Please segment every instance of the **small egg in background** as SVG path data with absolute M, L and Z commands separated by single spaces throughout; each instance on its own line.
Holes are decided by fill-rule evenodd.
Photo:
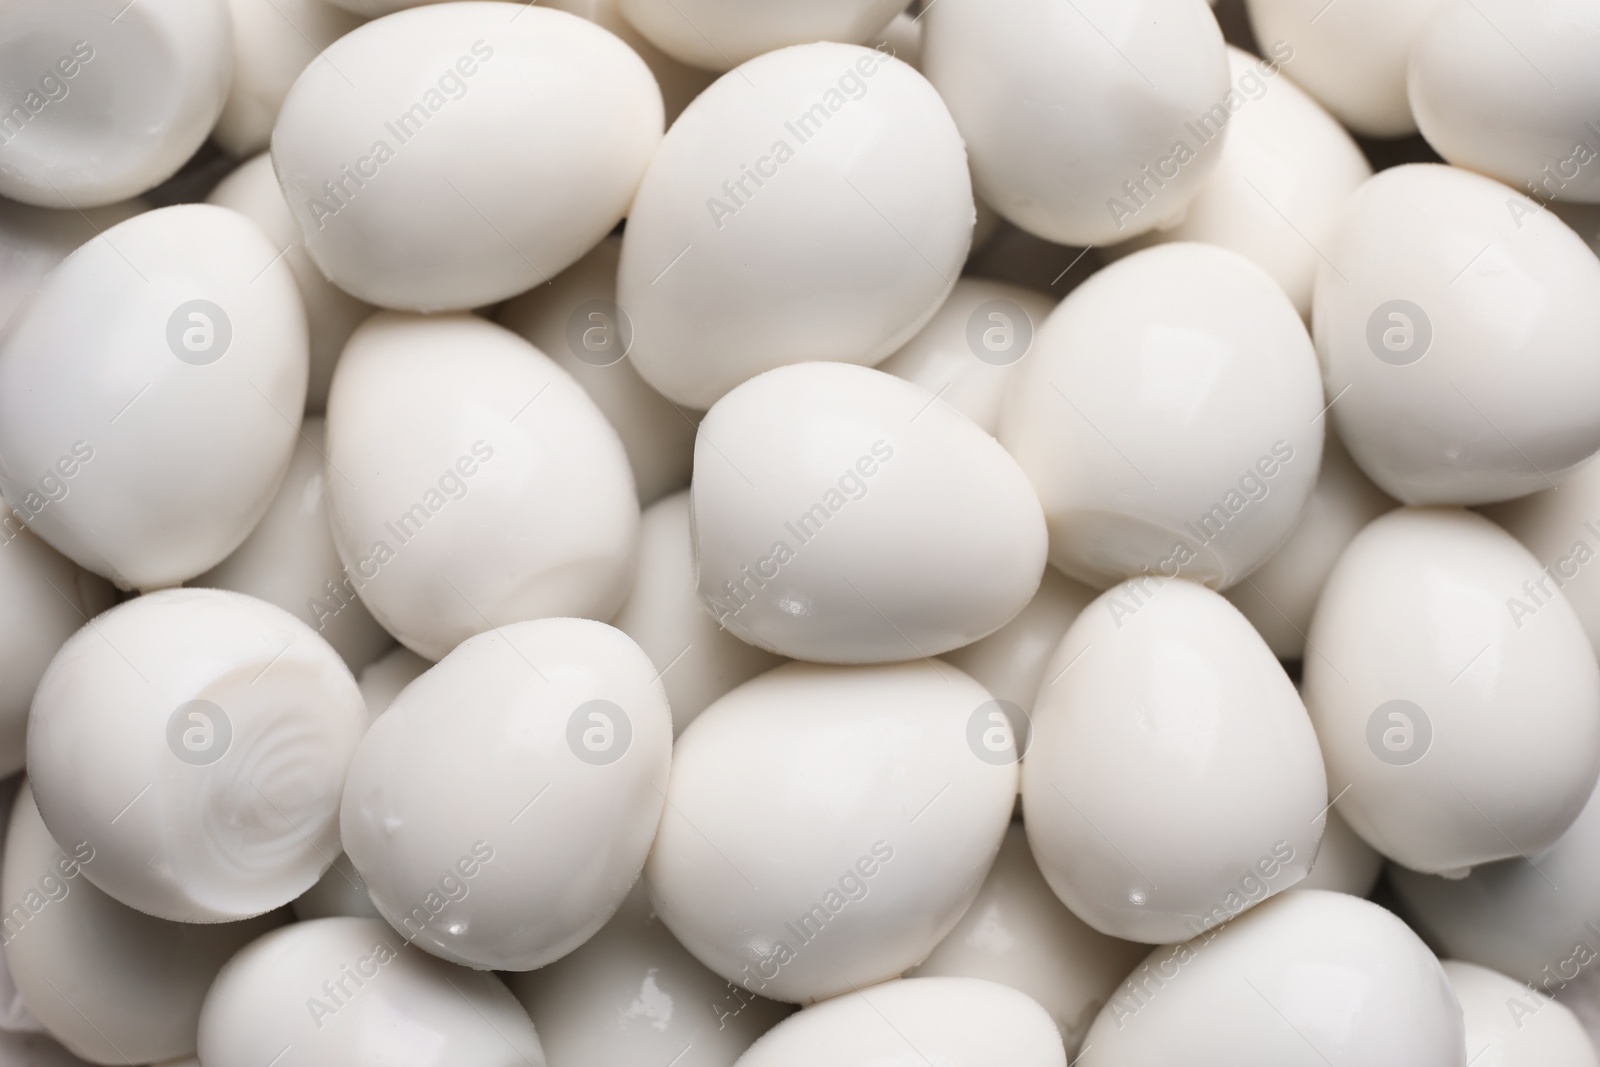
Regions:
M 341 852 L 332 865 L 315 884 L 294 900 L 291 906 L 296 919 L 301 921 L 340 916 L 381 919 L 382 915 L 371 899 L 364 881 L 347 854 Z
M 771 0 L 755 5 L 733 0 L 617 0 L 623 15 L 647 41 L 682 63 L 712 71 L 725 71 L 761 55 L 789 46 L 822 41 L 864 43 L 882 31 L 904 5 L 903 0 Z
M 25 299 L 42 278 L 72 252 L 101 232 L 149 208 L 142 200 L 134 199 L 78 212 L 69 209 L 45 208 L 0 199 L 0 304 L 0 327 Z
M 408 684 L 434 664 L 403 646 L 397 646 L 369 664 L 359 673 L 358 682 L 370 719 L 374 719 L 384 711 Z
M 1372 892 L 1384 869 L 1384 858 L 1356 834 L 1339 814 L 1337 807 L 1331 805 L 1326 814 L 1326 826 L 1312 868 L 1296 888 L 1327 890 L 1364 898 Z
M 1577 1017 L 1566 1006 L 1529 991 L 1525 985 L 1489 969 L 1462 961 L 1444 960 L 1442 966 L 1462 1007 L 1468 1056 L 1496 1067 L 1596 1067 L 1600 1059 Z
M 622 0 L 543 0 L 542 6 L 558 9 L 589 20 L 619 37 L 644 60 L 658 83 L 663 99 L 665 123 L 669 127 L 693 99 L 716 79 L 716 73 L 681 62 L 655 46 L 623 15 Z

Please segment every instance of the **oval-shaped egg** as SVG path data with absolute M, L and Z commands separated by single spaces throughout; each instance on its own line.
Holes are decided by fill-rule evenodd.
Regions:
M 902 8 L 901 0 L 781 0 L 753 6 L 736 0 L 620 0 L 621 11 L 640 34 L 678 61 L 711 71 L 726 71 L 755 57 L 784 47 L 822 41 L 864 44 L 880 33 Z
M 1008 701 L 1030 714 L 1045 674 L 1045 668 L 1068 628 L 1097 595 L 1095 591 L 1047 566 L 1035 597 L 1011 621 L 990 636 L 946 654 L 945 659 L 984 685 L 999 701 Z
M 1323 0 L 1244 0 L 1253 34 L 1286 68 L 1292 78 L 1355 134 L 1378 138 L 1397 138 L 1417 131 L 1408 102 L 1406 81 L 1409 58 L 1430 16 L 1443 0 L 1341 0 L 1335 5 Z
M 340 916 L 368 918 L 383 918 L 373 903 L 359 872 L 346 854 L 341 852 L 319 881 L 294 901 L 291 906 L 296 918 L 301 921 Z
M 925 9 L 922 68 L 947 101 L 970 151 L 976 192 L 998 213 L 1025 230 L 1061 244 L 1106 244 L 1178 221 L 1216 163 L 1230 117 L 1228 70 L 1222 34 L 1212 13 L 1199 0 L 1080 0 L 1067 10 L 1048 0 L 942 0 Z
M 374 311 L 373 307 L 332 284 L 312 262 L 304 247 L 302 235 L 274 175 L 270 155 L 263 153 L 243 163 L 219 183 L 206 202 L 235 210 L 255 222 L 282 253 L 293 274 L 304 305 L 308 328 L 310 367 L 305 407 L 308 414 L 323 413 L 336 361 L 353 330 Z M 326 0 L 310 0 L 321 5 Z
M 224 923 L 265 912 L 291 901 L 320 878 L 338 851 L 338 805 L 348 765 L 367 723 L 356 682 L 336 652 L 307 625 L 276 606 L 236 593 L 205 589 L 181 589 L 149 594 L 115 607 L 69 639 L 47 669 L 34 698 L 28 729 L 27 764 L 41 813 L 57 839 L 94 848 L 97 862 L 84 868 L 88 880 L 123 904 L 179 922 Z
M 497 976 L 456 967 L 408 945 L 400 935 L 379 920 L 340 917 L 298 923 L 255 940 L 227 962 L 206 997 L 199 1021 L 199 1056 L 206 1067 L 259 1067 L 292 1048 L 296 1067 L 350 1067 L 355 1064 L 382 1063 L 390 1067 L 428 1067 L 442 1063 L 494 1067 L 545 1067 L 546 1061 L 533 1025 Z
M 1600 448 L 1600 364 L 1592 358 L 1593 338 L 1600 333 L 1600 261 L 1568 227 L 1529 198 L 1495 181 L 1453 167 L 1417 163 L 1379 172 L 1352 195 L 1319 269 L 1314 298 L 1314 334 L 1335 427 L 1358 465 L 1380 488 L 1407 504 L 1480 504 L 1519 496 L 1544 488 Z
M 543 6 L 559 9 L 587 19 L 619 37 L 643 59 L 655 77 L 663 97 L 665 122 L 669 127 L 693 99 L 716 79 L 716 74 L 681 62 L 655 46 L 623 14 L 621 0 L 544 0 Z
M 1296 888 L 1326 890 L 1364 897 L 1371 893 L 1384 867 L 1384 858 L 1356 834 L 1339 814 L 1336 808 L 1330 807 L 1326 815 L 1326 827 L 1311 870 Z
M 979 684 L 946 663 L 919 661 L 854 669 L 790 663 L 744 684 L 706 709 L 678 739 L 665 811 L 646 870 L 655 911 L 690 952 L 730 982 L 771 999 L 806 1003 L 897 976 L 926 957 L 958 921 L 977 893 L 1010 821 L 1016 787 L 1015 746 L 992 752 L 980 742 L 993 699 Z
M 1469 1063 L 1479 1060 L 1495 1067 L 1598 1067 L 1600 1061 L 1585 1029 L 1571 1009 L 1557 1001 L 1530 992 L 1525 985 L 1487 968 L 1456 960 L 1444 960 L 1442 966 L 1462 1008 Z
M 324 455 L 325 429 L 322 418 L 309 418 L 303 423 L 288 470 L 269 509 L 239 548 L 220 564 L 191 581 L 193 586 L 231 590 L 267 601 L 299 617 L 332 646 L 356 673 L 391 647 L 392 639 L 362 604 L 340 562 L 329 523 Z
M 232 84 L 212 135 L 219 146 L 238 159 L 265 151 L 283 101 L 294 81 L 331 43 L 360 26 L 363 19 L 325 0 L 226 0 L 232 15 L 234 51 Z
M 135 199 L 102 207 L 77 211 L 38 207 L 9 201 L 0 201 L 0 278 L 0 327 L 44 277 L 71 253 L 106 229 L 149 208 L 143 201 Z
M 0 124 L 0 195 L 30 204 L 69 209 L 106 205 L 147 191 L 175 173 L 203 143 L 223 107 L 233 74 L 234 44 L 229 5 L 218 0 L 150 0 L 125 7 L 112 0 L 10 0 L 0 30 L 0 70 L 6 70 L 6 112 Z
M 1245 619 L 1221 595 L 1189 582 L 1144 578 L 1115 587 L 1090 604 L 1072 625 L 1049 663 L 1034 707 L 1032 741 L 1023 764 L 1022 795 L 1029 841 L 1046 880 L 1073 912 L 1103 934 L 1146 943 L 1174 942 L 1203 932 L 1305 878 L 1323 832 L 1326 782 L 1315 733 L 1291 681 Z
M 34 1018 L 77 1055 L 99 1064 L 134 1064 L 192 1054 L 202 1000 L 219 969 L 240 947 L 285 922 L 288 916 L 276 912 L 242 922 L 204 925 L 155 918 L 119 903 L 92 885 L 87 874 L 102 860 L 102 853 L 82 838 L 61 847 L 46 828 L 25 782 L 9 821 L 0 890 L 5 902 L 5 954 L 13 979 Z M 0 1064 L 33 1065 L 33 1060 L 8 1061 L 0 1052 Z
M 1146 946 L 1107 937 L 1084 924 L 1056 898 L 1034 861 L 1021 823 L 1013 823 L 982 889 L 962 919 L 925 961 L 908 973 L 908 977 L 958 977 L 984 979 L 1009 986 L 1029 995 L 1048 1011 L 1062 1037 L 1068 1057 L 1076 1058 L 1088 1028 L 1113 989 L 1147 953 Z
M 397 646 L 386 654 L 363 669 L 359 676 L 359 686 L 370 718 L 375 718 L 383 712 L 406 686 L 433 665 L 432 661 L 424 659 L 403 646 Z
M 1181 944 L 1159 947 L 1125 981 L 1099 1015 L 1087 1038 L 1080 1067 L 1168 1067 L 1172 1064 L 1271 1064 L 1287 1067 L 1363 1065 L 1367 1067 L 1458 1067 L 1466 1063 L 1461 1008 L 1437 959 L 1404 923 L 1381 907 L 1347 894 L 1298 889 L 1281 895 L 1227 925 Z
M 604 929 L 564 958 L 537 970 L 509 975 L 508 984 L 535 1024 L 551 1061 L 561 1067 L 615 1067 L 619 1064 L 669 1064 L 677 1057 L 676 1067 L 730 1067 L 753 1042 L 794 1009 L 738 988 L 707 969 L 677 942 L 650 908 L 645 883 L 639 882 Z
M 1600 667 L 1574 611 L 1558 594 L 1533 606 L 1525 584 L 1539 577 L 1539 564 L 1513 537 L 1480 516 L 1458 509 L 1403 509 L 1391 512 L 1368 525 L 1349 545 L 1328 579 L 1309 630 L 1303 692 L 1328 766 L 1330 792 L 1354 830 L 1382 854 L 1415 871 L 1460 874 L 1473 866 L 1547 848 L 1573 823 L 1600 776 Z
M 1191 579 L 1220 589 L 1234 584 L 1267 559 L 1286 540 L 1315 483 L 1322 450 L 1322 393 L 1310 338 L 1287 296 L 1260 268 L 1234 252 L 1198 243 L 1176 243 L 1138 252 L 1096 273 L 1053 311 L 1010 387 L 1000 422 L 1000 441 L 1026 471 L 1039 495 L 1050 530 L 1050 561 L 1070 576 L 1100 588 L 1132 575 Z
M 717 403 L 701 423 L 691 495 L 699 596 L 719 625 L 745 640 L 784 656 L 833 663 L 885 662 L 937 655 L 991 634 L 1018 614 L 1036 592 L 1045 562 L 1046 532 L 1038 502 L 1022 470 L 992 437 L 926 390 L 880 371 L 839 363 L 809 363 L 777 369 L 744 383 Z
M 1354 464 L 1335 433 L 1325 437 L 1321 464 L 1314 487 L 1286 541 L 1263 564 L 1224 593 L 1260 633 L 1276 656 L 1284 660 L 1300 660 L 1305 654 L 1305 636 L 1325 582 L 1350 540 L 1373 519 L 1397 506 L 1396 502 L 1371 483 Z
M 950 295 L 920 332 L 877 368 L 921 386 L 992 434 L 997 431 L 1002 400 L 1017 364 L 1031 351 L 1033 338 L 1057 302 L 1052 297 L 1023 287 L 977 278 L 958 278 Z
M 908 1062 L 938 1063 L 943 1067 L 982 1067 L 1003 1062 L 1011 1067 L 1065 1067 L 1066 1059 L 1059 1034 L 1045 1010 L 1028 996 L 1004 985 L 975 978 L 941 977 L 894 981 L 856 990 L 802 1011 L 772 1029 L 737 1061 L 737 1067 L 809 1067 L 822 1063 L 840 1067 L 874 1067 L 912 1057 Z
M 306 321 L 292 273 L 260 229 L 238 213 L 211 205 L 186 204 L 136 215 L 78 249 L 49 274 L 0 335 L 0 492 L 44 540 L 81 565 L 127 588 L 152 589 L 178 584 L 220 562 L 241 543 L 266 510 L 289 461 L 305 397 L 307 370 Z
M 1228 109 L 1234 113 L 1217 165 L 1188 205 L 1182 221 L 1169 228 L 1149 232 L 1116 247 L 1120 253 L 1171 241 L 1203 241 L 1236 251 L 1261 267 L 1283 288 L 1303 318 L 1309 319 L 1320 248 L 1329 240 L 1346 199 L 1373 171 L 1356 143 L 1318 103 L 1282 74 L 1282 64 L 1228 47 L 1231 88 Z
M 632 320 L 615 302 L 621 238 L 609 237 L 551 282 L 505 303 L 496 314 L 495 320 L 545 353 L 580 384 L 604 414 L 621 439 L 631 465 L 641 505 L 647 505 L 689 484 L 699 413 L 678 408 L 645 382 L 627 357 L 633 338 Z
M 675 734 L 680 733 L 704 709 L 733 688 L 785 662 L 779 656 L 737 638 L 721 626 L 703 609 L 696 590 L 695 564 L 690 515 L 690 494 L 686 490 L 662 499 L 646 509 L 642 515 L 637 569 L 631 591 L 611 623 L 639 644 L 659 670 L 672 713 Z
M 613 34 L 566 12 L 524 4 L 472 2 L 424 6 L 367 23 L 330 45 L 290 88 L 272 135 L 272 161 L 312 259 L 333 282 L 361 299 L 385 307 L 424 311 L 462 309 L 496 302 L 552 278 L 599 242 L 622 219 L 662 134 L 662 98 L 647 65 Z
M 342 842 L 382 915 L 414 945 L 454 962 L 481 969 L 525 971 L 550 963 L 582 944 L 608 920 L 642 871 L 666 794 L 672 743 L 671 715 L 653 663 L 625 634 L 605 624 L 583 619 L 544 619 L 507 625 L 467 640 L 405 689 L 369 729 L 349 769 L 341 814 Z
M 1600 6 L 1551 0 L 1445 0 L 1428 21 L 1413 49 L 1408 76 L 1408 100 L 1425 139 L 1450 163 L 1491 176 L 1544 202 L 1553 198 L 1600 204 L 1600 168 L 1592 165 L 1600 155 L 1600 21 Z
M 975 211 L 961 138 L 936 90 L 910 66 L 871 49 L 821 42 L 762 55 L 705 90 L 669 130 L 641 183 L 625 229 L 616 300 L 631 318 L 635 340 L 629 356 L 644 379 L 674 403 L 704 410 L 735 386 L 765 370 L 818 358 L 869 365 L 883 360 L 917 332 L 947 296 L 969 250 Z
M 400 641 L 428 659 L 440 659 L 465 638 L 495 626 L 531 618 L 566 616 L 609 618 L 626 595 L 635 553 L 639 512 L 626 452 L 605 417 L 569 374 L 513 333 L 471 315 L 425 317 L 382 312 L 358 327 L 341 358 L 330 394 L 327 424 L 327 482 L 335 543 L 351 582 L 374 617 Z

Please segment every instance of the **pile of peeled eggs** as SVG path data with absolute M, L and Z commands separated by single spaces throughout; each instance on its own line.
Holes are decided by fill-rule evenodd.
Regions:
M 1600 0 L 915 0 L 0 0 L 0 776 L 0 1067 L 1600 1067 L 1600 311 Z

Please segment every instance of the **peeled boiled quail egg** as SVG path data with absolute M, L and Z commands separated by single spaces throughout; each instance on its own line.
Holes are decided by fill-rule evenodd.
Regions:
M 752 6 L 735 0 L 621 0 L 620 8 L 630 23 L 649 41 L 679 61 L 712 71 L 725 71 L 748 60 L 786 46 L 821 41 L 864 43 L 882 30 L 903 6 L 900 0 L 779 0 Z
M 1529 991 L 1525 985 L 1487 968 L 1455 960 L 1445 960 L 1442 965 L 1463 1010 L 1468 1056 L 1491 1067 L 1595 1067 L 1600 1061 L 1585 1029 L 1569 1007 Z

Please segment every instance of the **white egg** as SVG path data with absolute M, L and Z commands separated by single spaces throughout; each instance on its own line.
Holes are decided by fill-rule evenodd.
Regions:
M 1203 244 L 1179 243 L 1143 250 L 1096 273 L 1053 311 L 1010 387 L 1000 424 L 1000 440 L 1027 472 L 1040 497 L 1050 529 L 1050 561 L 1070 576 L 1100 588 L 1139 573 L 1156 580 L 1181 576 L 1222 589 L 1237 582 L 1267 559 L 1287 538 L 1315 483 L 1322 450 L 1322 393 L 1310 338 L 1287 296 L 1260 268 L 1234 252 Z
M 302 621 L 266 602 L 220 590 L 184 589 L 149 594 L 114 608 L 67 640 L 37 687 L 28 729 L 28 771 L 44 819 L 57 839 L 94 848 L 97 861 L 84 867 L 89 881 L 124 904 L 159 917 L 183 922 L 224 923 L 265 912 L 292 900 L 318 880 L 338 852 L 338 804 L 348 766 L 367 721 L 355 680 L 333 649 Z
M 1334 433 L 1325 436 L 1321 466 L 1314 487 L 1287 539 L 1262 565 L 1224 594 L 1248 619 L 1280 660 L 1301 660 L 1305 654 L 1305 639 L 1316 604 L 1329 574 L 1349 542 L 1371 521 L 1398 504 L 1375 486 L 1356 467 Z
M 1405 508 L 1376 519 L 1352 541 L 1329 577 L 1308 635 L 1303 692 L 1326 759 L 1331 793 L 1351 827 L 1380 853 L 1414 870 L 1458 875 L 1478 864 L 1538 851 L 1554 842 L 1574 821 L 1600 776 L 1600 667 L 1573 609 L 1560 597 L 1529 605 L 1523 583 L 1540 575 L 1537 560 L 1508 534 L 1482 517 L 1461 510 Z
M 147 191 L 175 173 L 205 140 L 222 109 L 233 75 L 234 41 L 228 4 L 216 0 L 146 0 L 134 5 L 121 0 L 10 0 L 0 25 L 0 66 L 7 74 L 0 115 L 0 194 L 27 203 L 63 209 L 107 205 Z
M 61 556 L 28 530 L 13 512 L 0 519 L 0 775 L 8 775 L 23 768 L 28 712 L 40 678 L 59 649 L 81 626 L 116 603 L 116 595 L 110 584 Z
M 1023 763 L 1022 795 L 1029 841 L 1046 880 L 1072 911 L 1102 934 L 1148 943 L 1175 942 L 1209 929 L 1306 877 L 1323 831 L 1327 786 L 1315 734 L 1293 685 L 1247 621 L 1219 595 L 1191 582 L 1142 579 L 1116 586 L 1083 610 L 1052 657 L 1034 707 L 1032 740 Z
M 644 379 L 675 403 L 704 410 L 740 382 L 772 368 L 818 358 L 869 365 L 883 360 L 917 332 L 947 296 L 968 252 L 975 211 L 961 138 L 936 90 L 911 67 L 880 52 L 824 42 L 763 55 L 718 80 L 695 100 L 668 132 L 641 183 L 625 229 L 616 300 L 631 319 L 635 340 L 629 356 Z
M 1303 318 L 1310 318 L 1314 277 L 1320 260 L 1318 250 L 1331 238 L 1345 200 L 1373 172 L 1357 144 L 1319 104 L 1282 74 L 1283 66 L 1229 46 L 1230 79 L 1239 105 L 1215 167 L 1191 202 L 1181 222 L 1172 227 L 1147 233 L 1116 247 L 1120 253 L 1171 241 L 1201 241 L 1234 250 L 1260 266 L 1284 289 Z
M 1032 857 L 1022 825 L 1014 822 L 981 891 L 960 922 L 924 962 L 908 973 L 908 977 L 956 977 L 985 979 L 1025 992 L 1048 1011 L 1063 1040 L 1068 1057 L 1077 1056 L 1087 1030 L 1112 990 L 1149 951 L 1144 945 L 1112 939 L 1092 929 L 1065 908 L 1050 889 Z
M 1534 610 L 1555 599 L 1564 599 L 1576 613 L 1596 653 L 1600 656 L 1600 568 L 1588 566 L 1600 558 L 1600 461 L 1589 460 L 1561 481 L 1561 485 L 1482 509 L 1482 513 L 1512 534 L 1542 564 L 1542 573 L 1529 576 L 1530 586 L 1520 592 L 1519 601 Z
M 290 458 L 305 396 L 307 373 L 305 317 L 292 273 L 260 229 L 236 211 L 189 203 L 136 215 L 81 247 L 53 270 L 0 334 L 0 491 L 39 536 L 77 563 L 126 587 L 146 589 L 175 585 L 217 564 L 238 546 L 267 509 Z
M 451 0 L 325 0 L 325 2 L 367 18 L 375 18 L 411 8 L 439 2 L 451 2 Z
M 956 924 L 978 891 L 1009 824 L 1016 788 L 1016 746 L 990 751 L 980 741 L 994 703 L 983 687 L 949 665 L 928 660 L 880 666 L 848 668 L 787 664 L 728 693 L 692 723 L 677 742 L 666 808 L 646 870 L 655 912 L 691 953 L 730 982 L 771 999 L 807 1003 L 897 976 L 926 957 Z
M 1046 1010 L 1028 996 L 1004 985 L 974 978 L 941 977 L 895 981 L 852 991 L 794 1015 L 771 1030 L 737 1061 L 738 1067 L 876 1067 L 889 1064 L 936 1063 L 943 1067 L 988 1067 L 997 1063 L 1013 1067 L 1067 1067 L 1061 1039 Z
M 1097 595 L 1095 591 L 1047 566 L 1037 593 L 1014 619 L 990 636 L 946 654 L 945 659 L 984 685 L 998 700 L 1009 701 L 1029 714 L 1044 677 L 1047 664 L 1068 628 Z
M 44 277 L 72 252 L 104 230 L 149 208 L 142 200 L 132 200 L 82 211 L 38 207 L 0 199 L 0 327 Z
M 341 916 L 382 919 L 381 914 L 369 895 L 364 881 L 347 854 L 341 852 L 330 867 L 315 884 L 292 903 L 293 915 L 301 921 Z
M 708 70 L 723 72 L 766 53 L 789 46 L 821 41 L 865 43 L 881 32 L 904 6 L 904 0 L 780 0 L 753 5 L 739 0 L 618 0 L 622 12 L 639 33 L 679 61 Z
M 269 154 L 263 153 L 247 161 L 221 181 L 207 198 L 207 202 L 237 211 L 256 223 L 280 252 L 293 273 L 305 310 L 308 325 L 310 369 L 305 407 L 308 413 L 319 414 L 325 409 L 327 394 L 337 359 L 353 330 L 375 309 L 329 282 L 305 251 L 302 236 L 274 174 Z
M 232 15 L 234 52 L 232 84 L 211 137 L 230 155 L 241 158 L 265 151 L 283 101 L 294 81 L 308 65 L 321 59 L 321 52 L 336 40 L 355 29 L 363 19 L 324 0 L 226 0 Z
M 529 4 L 473 2 L 429 5 L 367 23 L 330 45 L 290 88 L 272 135 L 272 161 L 312 259 L 331 280 L 357 297 L 381 306 L 424 311 L 459 309 L 496 302 L 553 277 L 599 242 L 622 219 L 661 135 L 663 116 L 660 92 L 646 64 L 614 35 L 575 15 Z
M 782 657 L 741 640 L 719 625 L 701 605 L 696 589 L 689 492 L 683 491 L 664 498 L 643 511 L 637 569 L 631 592 L 611 623 L 637 642 L 660 671 L 672 714 L 675 734 L 680 733 L 700 712 L 731 689 L 783 663 Z
M 718 402 L 701 423 L 691 494 L 699 595 L 706 608 L 725 629 L 754 644 L 793 658 L 836 663 L 886 662 L 941 654 L 991 634 L 1020 612 L 1037 590 L 1045 563 L 1046 531 L 1038 501 L 1023 472 L 992 437 L 923 388 L 875 370 L 839 363 L 810 363 L 776 369 L 741 385 Z
M 1380 488 L 1407 504 L 1486 504 L 1545 488 L 1600 447 L 1600 363 L 1592 358 L 1593 339 L 1600 330 L 1600 261 L 1557 217 L 1503 184 L 1454 168 L 1423 163 L 1386 170 L 1371 178 L 1352 196 L 1318 273 L 1314 301 L 1315 338 L 1334 424 L 1357 464 Z
M 1326 890 L 1364 897 L 1372 891 L 1384 867 L 1383 857 L 1356 834 L 1334 808 L 1330 807 L 1326 816 L 1326 828 L 1311 870 L 1296 888 Z
M 1600 97 L 1600 6 L 1584 0 L 1446 0 L 1430 18 L 1413 48 L 1408 77 L 1409 103 L 1427 143 L 1450 163 L 1489 175 L 1544 202 L 1553 198 L 1600 204 Z
M 282 924 L 286 917 L 278 912 L 243 922 L 207 925 L 172 922 L 135 911 L 102 893 L 87 876 L 104 855 L 85 839 L 72 839 L 63 847 L 49 835 L 25 782 L 9 821 L 0 894 L 3 899 L 6 961 L 31 1014 L 57 1039 L 80 1057 L 102 1064 L 144 1063 L 193 1053 L 201 1003 L 212 980 L 230 956 L 248 942 Z M 21 1067 L 35 1060 L 7 1060 L 0 1045 L 0 1063 Z
M 585 18 L 619 37 L 643 59 L 655 77 L 663 97 L 665 121 L 669 127 L 689 103 L 715 80 L 716 74 L 681 62 L 655 46 L 623 15 L 621 0 L 543 0 L 542 6 L 554 8 Z
M 1003 396 L 1018 363 L 1028 355 L 1035 335 L 1057 303 L 1051 296 L 1018 286 L 976 278 L 958 278 L 949 297 L 918 334 L 877 367 L 881 370 L 920 385 L 994 435 L 997 429 Z
M 615 303 L 617 270 L 621 247 L 621 238 L 608 237 L 577 263 L 561 273 L 548 285 L 539 286 L 501 306 L 494 320 L 534 345 L 574 377 L 604 414 L 621 439 L 631 464 L 641 505 L 647 505 L 689 484 L 699 413 L 678 408 L 640 378 L 627 356 L 633 340 L 632 319 Z
M 207 996 L 199 1020 L 199 1059 L 208 1067 L 261 1067 L 292 1048 L 294 1067 L 340 1067 L 381 1063 L 389 1067 L 430 1067 L 444 1063 L 480 1067 L 545 1067 L 546 1061 L 532 1023 L 497 976 L 456 967 L 416 949 L 380 920 L 341 917 L 298 923 L 256 940 L 227 962 Z
M 925 8 L 922 68 L 947 101 L 970 150 L 977 193 L 1001 215 L 1028 232 L 1061 244 L 1105 244 L 1177 222 L 1217 161 L 1234 107 L 1222 34 L 1211 11 L 1199 0 L 1078 0 L 1066 9 L 1050 0 L 943 0 Z
M 240 547 L 223 562 L 191 581 L 192 586 L 231 590 L 265 600 L 297 616 L 325 639 L 356 673 L 388 650 L 393 641 L 354 594 L 353 584 L 341 565 L 329 524 L 324 446 L 324 423 L 320 417 L 304 421 L 287 472 L 268 511 Z
M 1560 1003 L 1530 993 L 1523 984 L 1487 968 L 1455 960 L 1445 960 L 1442 966 L 1460 1003 L 1464 1017 L 1466 1049 L 1471 1062 L 1481 1062 L 1488 1067 L 1598 1067 L 1600 1060 L 1587 1034 L 1572 1010 Z
M 609 919 L 642 871 L 665 799 L 672 746 L 671 715 L 653 663 L 625 634 L 602 623 L 577 619 L 545 619 L 511 624 L 468 639 L 404 690 L 371 726 L 350 767 L 341 814 L 342 841 L 380 912 L 409 942 L 453 962 L 483 969 L 525 971 L 550 963 L 581 945 Z
M 604 416 L 571 376 L 515 334 L 470 315 L 426 317 L 381 312 L 359 327 L 342 355 L 329 396 L 326 474 L 336 546 L 351 582 L 371 613 L 399 640 L 426 658 L 437 660 L 469 636 L 508 622 L 552 616 L 611 617 L 627 593 L 639 527 L 634 485 L 623 447 Z
M 1182 944 L 1158 948 L 1131 974 L 1103 1010 L 1088 1035 L 1080 1067 L 1169 1067 L 1173 1064 L 1271 1064 L 1277 1067 L 1456 1067 L 1466 1064 L 1461 1009 L 1441 966 L 1423 942 L 1396 917 L 1379 906 L 1346 894 L 1306 890 L 1285 893 L 1232 923 Z
M 1378 138 L 1402 137 L 1418 130 L 1407 100 L 1407 66 L 1413 49 L 1431 15 L 1444 0 L 1269 0 L 1244 0 L 1254 36 L 1276 54 L 1294 79 L 1355 134 Z
M 370 718 L 375 718 L 382 713 L 408 684 L 433 665 L 432 661 L 423 658 L 403 646 L 396 646 L 382 657 L 372 662 L 360 672 L 358 682 Z
M 675 1067 L 730 1067 L 756 1039 L 794 1009 L 734 986 L 703 966 L 675 940 L 651 910 L 643 882 L 637 884 L 608 925 L 576 951 L 545 967 L 508 976 L 508 984 L 533 1021 L 552 1062 L 562 1067 L 616 1067 L 620 1064 L 671 1064 Z

